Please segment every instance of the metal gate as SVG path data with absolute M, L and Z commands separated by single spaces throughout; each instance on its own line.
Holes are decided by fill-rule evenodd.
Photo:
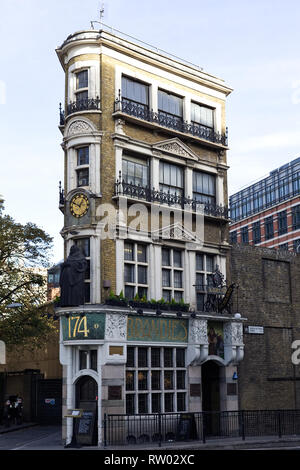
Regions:
M 44 379 L 38 381 L 37 388 L 37 422 L 40 424 L 61 424 L 62 420 L 62 379 Z

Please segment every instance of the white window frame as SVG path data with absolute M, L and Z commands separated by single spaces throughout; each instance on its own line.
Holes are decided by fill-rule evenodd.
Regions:
M 145 414 L 146 412 L 139 411 L 138 406 L 138 394 L 144 394 L 147 396 L 147 413 L 153 413 L 152 408 L 152 394 L 160 394 L 160 413 L 171 412 L 186 412 L 188 408 L 188 370 L 186 365 L 187 349 L 186 347 L 178 346 L 173 344 L 169 346 L 161 346 L 151 343 L 151 345 L 131 344 L 126 347 L 134 347 L 134 367 L 128 367 L 126 364 L 126 372 L 130 371 L 134 372 L 134 390 L 126 390 L 126 377 L 125 380 L 125 411 L 127 414 L 126 404 L 128 395 L 134 395 L 134 414 Z M 138 348 L 147 348 L 147 367 L 138 366 Z M 158 348 L 160 351 L 160 367 L 152 367 L 151 362 L 151 348 Z M 145 371 L 147 374 L 147 389 L 143 390 L 138 389 L 138 371 Z M 173 388 L 169 389 L 164 389 L 164 371 L 173 371 Z M 183 367 L 177 367 L 176 360 L 176 349 L 185 349 L 185 363 Z M 151 376 L 151 371 L 159 371 L 160 375 L 160 389 L 152 389 Z M 164 366 L 164 349 L 172 349 L 172 367 Z M 185 371 L 185 387 L 177 389 L 177 371 Z M 169 393 L 173 395 L 173 411 L 165 411 L 165 395 Z M 177 393 L 185 393 L 185 398 L 184 409 L 178 411 L 177 402 Z M 153 412 L 158 414 L 158 411 Z

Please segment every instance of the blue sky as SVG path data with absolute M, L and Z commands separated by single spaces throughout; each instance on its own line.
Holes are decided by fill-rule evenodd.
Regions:
M 227 122 L 229 129 L 229 194 L 269 173 L 273 169 L 299 156 L 300 144 L 300 30 L 299 26 L 300 2 L 293 0 L 280 1 L 274 0 L 185 0 L 152 0 L 148 2 L 135 0 L 106 0 L 104 22 L 126 33 L 201 66 L 208 72 L 223 78 L 234 90 L 227 100 Z M 6 211 L 20 222 L 33 221 L 54 237 L 55 245 L 53 261 L 57 261 L 63 257 L 63 243 L 59 233 L 63 224 L 63 217 L 58 208 L 58 181 L 63 178 L 63 152 L 60 146 L 62 137 L 58 129 L 58 104 L 63 100 L 64 77 L 54 49 L 72 32 L 90 27 L 90 21 L 99 19 L 99 0 L 1 0 L 0 31 L 0 155 L 1 161 L 0 192 L 5 198 Z

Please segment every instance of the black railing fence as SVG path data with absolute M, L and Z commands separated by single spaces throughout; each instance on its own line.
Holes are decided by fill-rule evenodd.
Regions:
M 221 134 L 213 130 L 213 129 L 197 123 L 190 123 L 186 122 L 180 117 L 161 111 L 155 112 L 148 107 L 147 105 L 135 102 L 126 98 L 122 98 L 119 96 L 115 102 L 115 112 L 120 112 L 143 120 L 155 124 L 200 138 L 210 142 L 225 146 L 228 146 L 228 131 L 226 127 L 226 134 Z
M 166 204 L 170 206 L 176 206 L 180 208 L 190 208 L 194 211 L 201 212 L 206 215 L 226 219 L 228 218 L 228 207 L 208 202 L 202 202 L 195 199 L 185 197 L 179 194 L 153 189 L 147 186 L 136 185 L 132 183 L 127 183 L 120 175 L 119 179 L 115 182 L 115 196 L 125 196 L 151 202 L 156 202 L 160 204 Z
M 163 413 L 136 415 L 104 415 L 104 446 L 119 445 L 156 443 L 159 447 L 163 443 L 185 441 L 201 441 L 205 443 L 208 438 L 240 438 L 244 440 L 248 437 L 274 436 L 278 437 L 300 435 L 300 410 L 260 410 L 256 411 L 236 411 L 214 412 L 176 413 Z

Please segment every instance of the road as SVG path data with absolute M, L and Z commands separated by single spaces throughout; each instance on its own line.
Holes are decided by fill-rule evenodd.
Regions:
M 63 448 L 61 436 L 61 426 L 35 426 L 28 428 L 22 429 L 6 433 L 0 435 L 0 450 L 46 450 L 53 449 L 62 450 Z

